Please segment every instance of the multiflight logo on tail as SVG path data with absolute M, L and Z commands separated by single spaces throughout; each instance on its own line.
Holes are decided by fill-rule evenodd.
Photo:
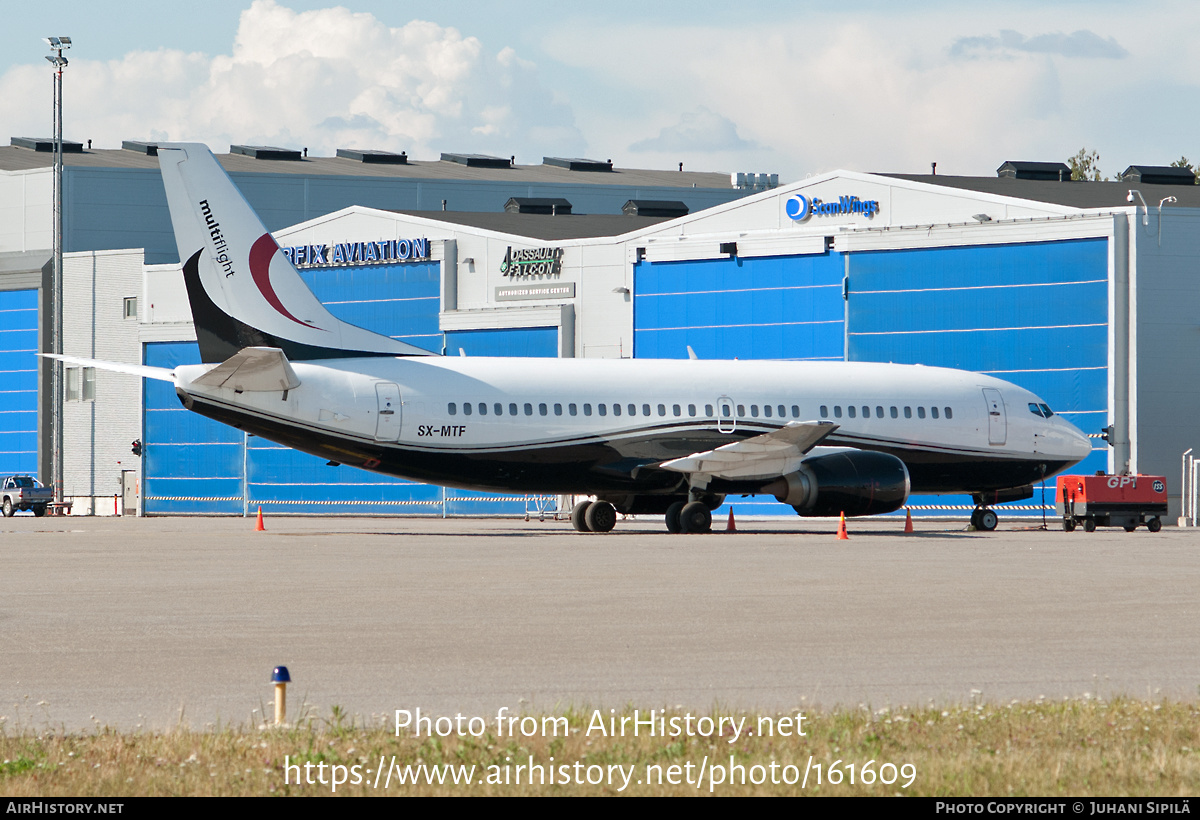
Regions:
M 815 197 L 811 198 L 801 195 L 795 195 L 786 200 L 785 211 L 790 219 L 796 222 L 805 221 L 811 216 L 860 215 L 871 218 L 880 211 L 879 202 L 875 200 L 862 201 L 856 196 L 841 196 L 835 201 L 827 202 Z

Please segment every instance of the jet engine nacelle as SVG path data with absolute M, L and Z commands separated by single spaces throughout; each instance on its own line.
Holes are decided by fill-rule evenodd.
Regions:
M 875 515 L 895 511 L 904 505 L 910 491 L 910 481 L 907 469 L 900 459 L 889 454 L 866 451 L 847 451 L 806 459 L 798 471 L 784 476 L 764 488 L 781 502 L 791 505 L 800 516 L 829 517 L 843 513 L 847 516 Z

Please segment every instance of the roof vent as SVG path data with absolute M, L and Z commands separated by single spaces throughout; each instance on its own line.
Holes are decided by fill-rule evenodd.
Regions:
M 512 168 L 512 161 L 507 158 L 479 154 L 449 153 L 443 152 L 440 157 L 442 161 L 452 162 L 475 168 Z
M 581 158 L 543 157 L 543 164 L 564 168 L 570 171 L 589 172 L 613 172 L 612 160 L 603 161 Z
M 777 188 L 779 183 L 779 178 L 778 174 L 736 172 L 731 174 L 731 185 L 740 190 L 748 190 L 759 191 Z
M 622 208 L 622 213 L 627 216 L 660 217 L 675 218 L 687 215 L 689 211 L 688 205 L 680 201 L 646 200 L 640 200 L 631 199 L 626 202 Z
M 229 153 L 244 155 L 259 160 L 287 160 L 298 161 L 302 159 L 300 151 L 271 146 L 231 145 Z
M 1147 184 L 1176 185 L 1196 185 L 1196 176 L 1190 169 L 1170 166 L 1136 166 L 1130 165 L 1120 176 L 1120 180 L 1124 182 Z
M 157 156 L 158 152 L 158 147 L 157 143 L 128 140 L 122 140 L 122 149 L 129 150 L 144 154 L 150 156 Z
M 335 151 L 337 157 L 356 161 L 366 164 L 390 164 L 403 165 L 408 164 L 407 152 L 395 153 L 381 150 L 357 149 L 339 149 Z
M 571 215 L 573 210 L 570 202 L 564 198 L 544 198 L 512 197 L 505 202 L 504 210 L 508 213 L 537 214 L 544 215 Z
M 1071 168 L 1064 163 L 1058 162 L 1007 161 L 997 169 L 997 176 L 1001 178 L 1008 178 L 1047 181 L 1071 181 Z
M 15 147 L 19 147 L 41 152 L 54 152 L 54 141 L 52 137 L 46 138 L 12 137 L 9 143 Z M 83 153 L 83 147 L 81 143 L 63 140 L 61 149 L 65 153 Z

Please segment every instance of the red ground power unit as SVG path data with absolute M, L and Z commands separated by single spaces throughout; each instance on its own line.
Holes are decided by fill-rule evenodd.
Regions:
M 1167 513 L 1167 491 L 1166 478 L 1162 476 L 1097 474 L 1093 475 L 1061 475 L 1057 478 L 1056 499 L 1056 511 L 1063 521 L 1063 530 L 1070 532 L 1081 522 L 1086 531 L 1091 532 L 1098 526 L 1121 526 L 1130 533 L 1143 523 L 1150 532 L 1158 532 L 1161 528 L 1161 517 Z

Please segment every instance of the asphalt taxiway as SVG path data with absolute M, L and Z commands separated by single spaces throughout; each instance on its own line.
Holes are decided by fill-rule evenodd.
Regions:
M 8 728 L 167 728 L 181 719 L 191 725 L 257 723 L 271 703 L 270 670 L 283 663 L 290 668 L 289 715 L 328 716 L 333 705 L 372 721 L 418 706 L 427 714 L 494 715 L 499 707 L 553 713 L 569 705 L 764 709 L 867 703 L 873 706 L 1114 694 L 1195 699 L 1200 681 L 1199 537 L 1190 530 L 1081 532 L 1019 530 L 1009 521 L 994 533 L 965 532 L 961 522 L 918 522 L 916 535 L 904 535 L 896 520 L 851 521 L 849 541 L 834 540 L 835 521 L 740 522 L 737 534 L 668 535 L 659 519 L 621 521 L 610 535 L 578 535 L 566 523 L 495 519 L 267 518 L 266 532 L 255 532 L 251 520 L 222 518 L 11 518 L 0 522 L 0 715 Z

